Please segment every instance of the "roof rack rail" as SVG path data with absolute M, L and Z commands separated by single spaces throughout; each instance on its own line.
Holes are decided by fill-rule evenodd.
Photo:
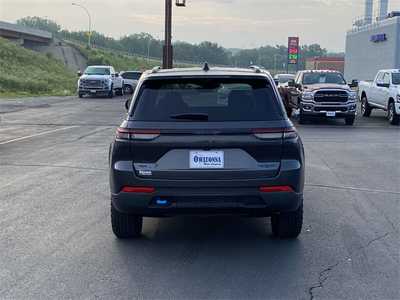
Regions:
M 262 72 L 260 67 L 256 65 L 252 65 L 248 68 L 252 69 L 257 73 L 261 73 Z
M 208 62 L 205 62 L 203 66 L 203 71 L 208 72 L 210 69 Z
M 161 71 L 161 67 L 159 66 L 154 67 L 151 71 L 151 73 L 157 73 L 160 69 Z

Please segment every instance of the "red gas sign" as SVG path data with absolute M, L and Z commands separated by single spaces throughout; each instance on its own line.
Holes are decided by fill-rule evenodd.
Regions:
M 299 54 L 299 38 L 297 37 L 289 37 L 288 40 L 288 64 L 298 64 Z

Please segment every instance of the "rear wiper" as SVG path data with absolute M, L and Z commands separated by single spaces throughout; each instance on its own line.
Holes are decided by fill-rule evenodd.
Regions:
M 198 114 L 194 113 L 183 113 L 185 114 L 181 114 L 171 115 L 170 117 L 171 119 L 184 120 L 203 121 L 208 121 L 209 118 L 207 114 L 203 114 L 199 113 Z

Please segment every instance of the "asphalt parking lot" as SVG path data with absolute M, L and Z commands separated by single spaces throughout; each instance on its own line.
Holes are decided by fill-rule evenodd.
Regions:
M 399 270 L 400 128 L 388 125 L 383 113 L 374 113 L 370 119 L 358 118 L 354 127 L 345 126 L 343 121 L 318 122 L 297 127 L 305 144 L 307 163 L 305 197 L 305 220 L 303 234 L 295 241 L 277 240 L 272 237 L 269 220 L 232 217 L 185 217 L 169 219 L 145 219 L 143 239 L 119 242 L 112 233 L 110 225 L 107 157 L 109 144 L 125 112 L 123 98 L 105 99 L 67 97 L 0 101 L 0 299 L 55 298 L 151 299 L 399 299 Z

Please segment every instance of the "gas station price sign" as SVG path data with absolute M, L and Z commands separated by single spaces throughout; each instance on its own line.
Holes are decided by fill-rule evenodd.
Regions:
M 288 40 L 288 64 L 298 64 L 299 56 L 299 38 L 297 37 L 289 37 Z

